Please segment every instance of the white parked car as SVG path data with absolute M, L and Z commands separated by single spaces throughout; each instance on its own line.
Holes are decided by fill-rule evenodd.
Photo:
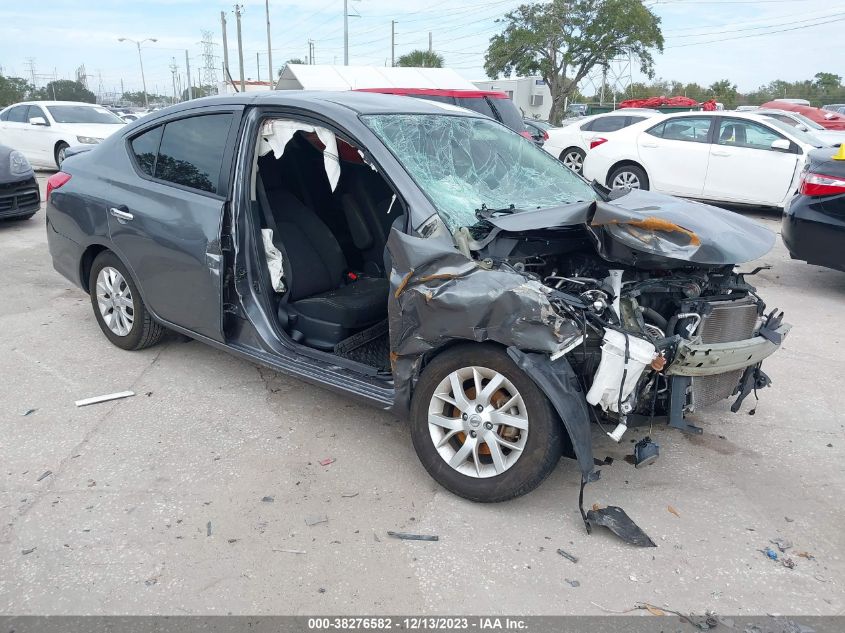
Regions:
M 33 166 L 45 168 L 59 168 L 68 148 L 83 145 L 96 144 L 125 125 L 121 119 L 103 107 L 89 103 L 56 101 L 35 101 L 11 105 L 0 112 L 0 144 L 11 146 L 23 153 Z
M 674 195 L 711 201 L 764 206 L 782 207 L 795 191 L 809 151 L 822 145 L 817 139 L 782 122 L 749 113 L 696 112 L 664 115 L 660 120 L 646 120 L 613 134 L 611 139 L 590 151 L 584 164 L 583 176 L 615 189 L 646 189 Z
M 845 131 L 839 130 L 830 130 L 813 121 L 807 117 L 797 112 L 775 109 L 762 109 L 755 110 L 755 114 L 781 121 L 803 132 L 808 133 L 826 145 L 833 146 L 838 146 L 845 141 Z
M 553 129 L 547 131 L 548 136 L 542 148 L 561 161 L 569 168 L 577 173 L 581 173 L 583 161 L 592 144 L 603 142 L 604 135 L 617 131 L 635 123 L 660 114 L 656 109 L 628 108 L 581 118 L 576 123 L 570 124 L 563 123 L 564 127 Z

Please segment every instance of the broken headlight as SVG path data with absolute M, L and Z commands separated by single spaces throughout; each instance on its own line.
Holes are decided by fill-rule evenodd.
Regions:
M 669 221 L 658 218 L 644 218 L 646 219 L 620 223 L 610 223 L 602 226 L 614 239 L 635 249 L 671 257 L 688 257 L 698 249 L 701 243 L 697 235 L 693 232 Z
M 10 166 L 10 174 L 17 176 L 26 175 L 32 171 L 31 165 L 23 154 L 20 151 L 14 150 L 9 154 Z

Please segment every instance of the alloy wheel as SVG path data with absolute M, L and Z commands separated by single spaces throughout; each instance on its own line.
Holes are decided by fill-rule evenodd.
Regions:
M 562 161 L 565 166 L 576 173 L 581 173 L 583 166 L 583 158 L 579 152 L 575 151 L 571 151 L 564 156 Z
M 640 179 L 635 173 L 627 171 L 621 171 L 615 175 L 611 184 L 613 189 L 640 189 L 641 187 Z
M 428 424 L 431 440 L 442 459 L 453 469 L 465 475 L 476 478 L 484 478 L 496 476 L 511 468 L 521 456 L 526 445 L 529 423 L 526 406 L 516 387 L 502 374 L 489 368 L 474 366 L 454 370 L 439 383 L 430 400 L 428 411 Z
M 134 321 L 134 304 L 130 287 L 120 271 L 110 266 L 101 269 L 97 277 L 96 288 L 97 304 L 104 322 L 111 331 L 118 336 L 127 336 L 131 331 Z

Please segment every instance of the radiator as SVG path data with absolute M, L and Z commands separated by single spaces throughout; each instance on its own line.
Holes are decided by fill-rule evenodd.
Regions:
M 711 311 L 703 317 L 697 333 L 701 336 L 702 343 L 723 343 L 748 339 L 753 337 L 758 321 L 757 303 L 751 297 L 735 301 L 718 301 L 710 303 Z M 733 394 L 740 380 L 744 370 L 740 369 L 722 374 L 693 378 L 692 383 L 693 407 L 697 409 L 728 398 Z

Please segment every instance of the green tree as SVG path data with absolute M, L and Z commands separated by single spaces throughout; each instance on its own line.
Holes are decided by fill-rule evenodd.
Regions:
M 422 67 L 439 68 L 443 67 L 444 61 L 443 56 L 435 52 L 421 49 L 412 51 L 399 57 L 396 63 L 397 66 L 404 67 Z
M 33 97 L 38 100 L 58 100 L 93 103 L 97 102 L 94 93 L 84 87 L 81 83 L 71 80 L 57 80 L 49 82 L 44 88 L 35 91 Z
M 724 104 L 725 107 L 729 109 L 735 107 L 738 95 L 737 86 L 727 79 L 723 79 L 713 83 L 709 89 L 711 97 Z
M 660 27 L 660 19 L 639 0 L 554 0 L 546 3 L 523 4 L 499 20 L 505 25 L 504 32 L 491 38 L 485 58 L 485 72 L 493 78 L 515 72 L 519 75 L 539 74 L 549 86 L 552 102 L 549 118 L 552 123 L 560 123 L 566 99 L 571 96 L 590 71 L 622 55 L 632 55 L 639 63 L 641 71 L 649 77 L 653 75 L 652 50 L 662 51 L 664 42 Z
M 840 88 L 842 80 L 842 77 L 833 73 L 823 72 L 819 72 L 814 75 L 814 84 L 823 94 L 827 94 Z
M 27 96 L 31 92 L 33 88 L 26 79 L 18 77 L 7 77 L 0 75 L 0 108 L 25 100 Z
M 194 99 L 217 94 L 216 87 L 208 86 L 193 86 L 192 93 Z M 181 98 L 182 101 L 189 101 L 189 92 L 187 88 L 182 91 Z

